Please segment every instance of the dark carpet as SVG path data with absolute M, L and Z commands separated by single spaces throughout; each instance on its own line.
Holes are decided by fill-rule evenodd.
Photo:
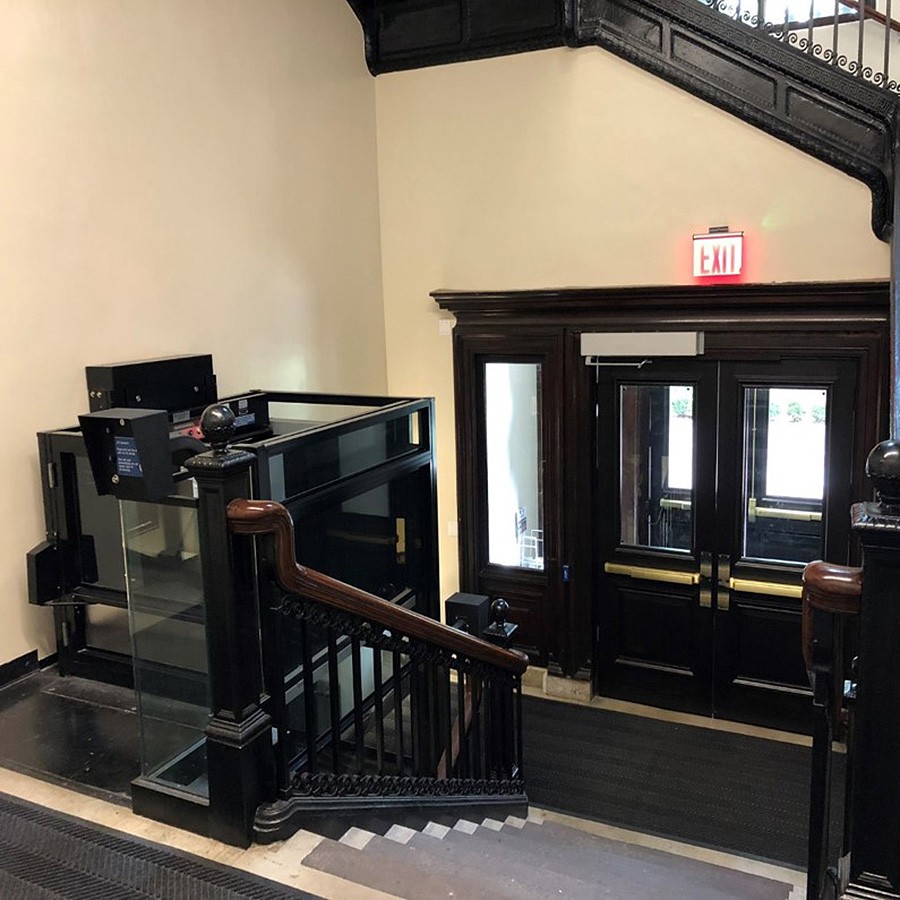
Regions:
M 525 696 L 523 700 L 525 783 L 529 801 L 537 806 L 581 816 L 622 827 L 799 867 L 806 867 L 810 765 L 810 749 L 791 744 Z M 836 756 L 832 834 L 836 836 L 842 811 L 839 799 L 843 757 Z
M 69 900 L 108 900 L 150 897 L 168 900 L 282 900 L 314 896 L 261 878 L 144 841 L 123 837 L 109 830 L 0 794 L 0 897 L 21 900 L 49 900 L 54 897 Z

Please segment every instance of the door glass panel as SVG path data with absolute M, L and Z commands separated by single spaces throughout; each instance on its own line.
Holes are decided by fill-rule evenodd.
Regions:
M 487 450 L 488 524 L 489 563 L 540 570 L 544 569 L 542 455 L 541 436 L 541 365 L 537 363 L 495 363 L 485 363 L 485 409 Z
M 694 389 L 691 385 L 627 384 L 620 387 L 620 544 L 686 551 L 691 550 L 693 529 L 694 411 Z
M 826 424 L 829 397 L 827 389 L 815 387 L 749 387 L 744 389 L 744 442 L 743 555 L 747 557 L 799 563 L 806 563 L 822 554 L 822 514 L 825 468 Z

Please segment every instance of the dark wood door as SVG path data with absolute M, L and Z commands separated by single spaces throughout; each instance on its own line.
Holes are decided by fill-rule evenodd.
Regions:
M 856 365 L 851 361 L 785 359 L 775 362 L 728 362 L 698 358 L 679 362 L 655 360 L 636 368 L 621 364 L 595 369 L 597 477 L 594 503 L 599 561 L 595 609 L 597 653 L 595 671 L 597 693 L 687 711 L 794 726 L 808 713 L 807 680 L 800 654 L 800 577 L 804 563 L 816 558 L 847 559 Z
M 515 642 L 537 662 L 546 666 L 557 652 L 558 618 L 566 574 L 561 560 L 562 484 L 561 441 L 563 406 L 563 336 L 520 333 L 497 337 L 470 337 L 457 348 L 464 364 L 457 366 L 456 396 L 462 410 L 458 452 L 460 471 L 461 564 L 460 581 L 462 590 L 502 598 L 510 604 L 510 620 L 518 626 Z

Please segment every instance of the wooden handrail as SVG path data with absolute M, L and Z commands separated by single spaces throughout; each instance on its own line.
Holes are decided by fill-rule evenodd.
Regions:
M 247 535 L 274 534 L 276 548 L 275 556 L 276 578 L 282 588 L 344 612 L 357 616 L 385 628 L 399 631 L 408 637 L 432 643 L 492 666 L 521 675 L 528 666 L 528 658 L 523 652 L 501 648 L 316 571 L 296 563 L 293 523 L 285 507 L 275 501 L 238 499 L 228 505 L 226 513 L 232 533 Z
M 802 646 L 804 660 L 808 671 L 812 671 L 812 618 L 814 609 L 834 613 L 852 615 L 858 614 L 860 607 L 860 599 L 862 584 L 862 568 L 843 566 L 820 561 L 815 561 L 808 564 L 803 571 L 802 616 Z

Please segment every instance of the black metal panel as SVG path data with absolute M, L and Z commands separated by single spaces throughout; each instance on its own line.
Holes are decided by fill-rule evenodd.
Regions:
M 512 28 L 517 33 L 526 33 L 558 29 L 560 18 L 559 4 L 550 0 L 470 0 L 470 20 L 473 33 L 481 37 L 493 36 L 508 37 Z
M 893 176 L 893 148 L 897 98 L 882 90 L 708 9 L 702 3 L 673 0 L 576 0 L 573 14 L 574 45 L 597 44 L 868 184 L 873 194 L 872 228 L 882 240 L 890 235 Z
M 415 2 L 384 4 L 377 17 L 379 51 L 382 57 L 405 53 L 424 52 L 432 48 L 459 45 L 463 40 L 463 12 L 459 0 L 430 0 L 430 2 Z
M 583 13 L 586 17 L 583 23 L 586 28 L 594 27 L 598 28 L 602 26 L 623 39 L 630 39 L 639 44 L 644 44 L 660 53 L 663 49 L 662 40 L 663 31 L 661 21 L 641 14 L 640 10 L 612 5 L 606 12 L 606 19 L 595 16 L 588 11 Z M 577 15 L 582 15 L 580 8 Z
M 714 72 L 737 94 L 764 109 L 775 110 L 777 99 L 777 80 L 771 73 L 747 65 L 735 58 L 726 50 L 692 36 L 673 31 L 670 34 L 670 54 L 672 59 L 689 69 L 693 68 L 699 73 Z
M 365 33 L 367 62 L 373 74 L 501 55 L 562 45 L 564 13 L 562 0 L 367 0 L 349 0 L 362 24 Z

